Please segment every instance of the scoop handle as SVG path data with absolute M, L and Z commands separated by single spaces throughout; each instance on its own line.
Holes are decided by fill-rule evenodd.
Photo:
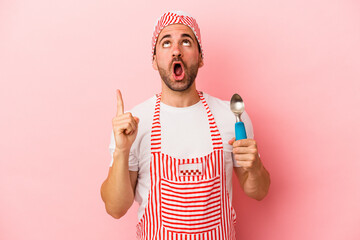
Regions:
M 244 124 L 243 122 L 236 122 L 235 125 L 235 136 L 236 140 L 244 139 L 248 138 L 247 137 Z

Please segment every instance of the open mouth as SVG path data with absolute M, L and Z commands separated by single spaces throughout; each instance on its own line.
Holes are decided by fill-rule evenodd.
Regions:
M 183 79 L 185 74 L 183 66 L 181 62 L 175 62 L 173 65 L 173 75 L 175 80 L 181 80 Z

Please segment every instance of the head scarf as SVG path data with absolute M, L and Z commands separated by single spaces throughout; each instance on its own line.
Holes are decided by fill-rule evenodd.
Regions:
M 204 58 L 204 55 L 202 47 L 201 40 L 200 30 L 197 23 L 195 19 L 187 13 L 183 11 L 171 11 L 164 13 L 156 22 L 154 29 L 152 40 L 152 58 L 154 55 L 155 47 L 157 40 L 158 37 L 162 29 L 169 25 L 174 24 L 182 24 L 187 26 L 192 29 L 193 32 L 197 40 L 200 47 L 201 55 L 202 58 Z

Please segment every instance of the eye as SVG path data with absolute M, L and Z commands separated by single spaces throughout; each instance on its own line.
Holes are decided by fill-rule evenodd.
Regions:
M 169 47 L 170 46 L 170 42 L 168 41 L 164 41 L 166 42 L 163 42 L 162 46 L 165 47 Z
M 186 46 L 190 46 L 190 41 L 186 39 L 183 41 L 183 45 Z

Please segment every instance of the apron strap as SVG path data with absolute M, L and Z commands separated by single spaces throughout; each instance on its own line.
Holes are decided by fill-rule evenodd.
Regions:
M 161 93 L 157 94 L 156 95 L 157 99 L 156 99 L 154 115 L 153 116 L 152 128 L 151 133 L 151 152 L 153 153 L 157 152 L 161 152 L 161 136 L 160 113 L 160 109 Z M 197 91 L 199 95 L 200 99 L 204 106 L 208 117 L 209 126 L 210 134 L 211 134 L 213 150 L 218 150 L 223 149 L 223 144 L 221 136 L 217 126 L 213 115 L 203 95 L 203 92 L 199 91 Z
M 151 135 L 151 152 L 153 153 L 157 152 L 161 152 L 161 135 L 160 116 L 160 107 L 161 93 L 156 95 L 157 97 L 155 105 L 155 109 L 153 117 Z
M 213 149 L 214 151 L 217 150 L 223 149 L 223 145 L 221 136 L 217 126 L 213 115 L 204 97 L 202 92 L 198 91 L 200 98 L 206 110 L 208 118 L 210 134 L 211 134 Z

